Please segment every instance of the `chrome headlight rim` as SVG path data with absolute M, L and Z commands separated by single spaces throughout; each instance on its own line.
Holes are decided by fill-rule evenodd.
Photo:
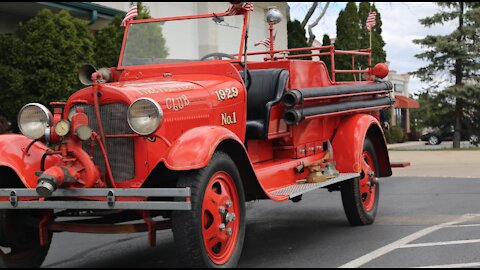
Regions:
M 154 99 L 146 97 L 144 97 L 136 100 L 130 105 L 127 111 L 127 121 L 130 128 L 136 133 L 143 136 L 147 136 L 152 134 L 156 132 L 161 126 L 163 122 L 164 114 L 163 116 L 163 111 L 160 105 Z M 158 122 L 153 130 L 148 132 L 140 132 L 134 128 L 131 122 L 130 115 L 131 110 L 134 105 L 142 101 L 146 101 L 152 104 L 156 110 L 158 114 Z
M 49 131 L 53 124 L 53 116 L 49 109 L 47 108 L 43 105 L 39 103 L 28 103 L 21 108 L 17 116 L 17 122 L 21 133 L 27 137 L 34 140 L 37 140 L 41 138 L 45 137 L 47 130 Z M 26 108 L 33 106 L 39 108 L 45 115 L 47 119 L 47 122 L 45 128 L 41 133 L 43 134 L 39 136 L 29 136 L 28 132 L 26 132 L 23 127 L 22 129 L 21 118 L 22 114 Z

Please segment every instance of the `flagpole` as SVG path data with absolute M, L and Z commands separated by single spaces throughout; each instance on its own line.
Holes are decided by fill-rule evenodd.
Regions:
M 371 27 L 369 33 L 370 31 L 370 53 L 372 50 L 372 30 Z
M 372 35 L 373 27 L 375 26 L 376 22 L 375 23 L 377 13 L 375 12 L 374 22 L 373 26 L 369 27 L 370 37 L 370 50 L 369 61 L 368 65 L 370 66 L 372 65 L 371 61 L 372 57 Z M 370 8 L 369 17 L 372 12 L 372 8 L 375 4 L 375 2 L 373 2 L 371 6 L 370 4 Z

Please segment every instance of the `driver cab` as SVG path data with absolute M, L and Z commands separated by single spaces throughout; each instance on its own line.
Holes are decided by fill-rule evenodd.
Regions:
M 270 114 L 272 107 L 280 102 L 286 89 L 286 87 L 289 77 L 289 73 L 287 70 L 278 68 L 273 68 L 269 69 L 265 69 L 249 70 L 249 77 L 250 82 L 247 81 L 247 112 L 246 135 L 246 139 L 267 139 L 270 119 Z M 244 77 L 243 70 L 239 73 Z

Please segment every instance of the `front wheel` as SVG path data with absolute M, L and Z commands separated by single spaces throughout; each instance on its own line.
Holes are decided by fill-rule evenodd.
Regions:
M 38 227 L 26 225 L 28 222 L 33 220 L 36 224 L 40 219 L 41 215 L 38 211 L 22 210 L 0 210 L 0 246 L 2 247 L 0 251 L 0 268 L 39 268 L 47 255 L 50 245 L 52 234 L 48 235 L 49 239 L 48 244 L 44 246 L 40 245 L 39 235 L 39 231 Z
M 191 187 L 191 201 L 192 209 L 188 211 L 175 211 L 172 216 L 172 230 L 174 235 L 176 251 L 181 263 L 188 267 L 235 267 L 239 260 L 243 245 L 245 233 L 245 200 L 243 187 L 238 169 L 232 159 L 226 153 L 216 151 L 207 167 L 198 170 L 181 173 L 176 187 Z
M 379 172 L 376 154 L 373 144 L 369 138 L 365 138 L 361 163 L 362 170 L 360 178 L 351 179 L 342 183 L 341 191 L 343 207 L 348 220 L 352 226 L 367 225 L 371 224 L 374 222 L 378 207 L 379 193 L 379 184 L 376 180 L 376 176 Z

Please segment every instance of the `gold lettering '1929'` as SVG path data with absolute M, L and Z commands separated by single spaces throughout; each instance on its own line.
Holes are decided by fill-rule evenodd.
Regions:
M 230 115 L 227 113 L 222 113 L 221 115 L 222 125 L 229 125 L 237 123 L 236 114 L 236 112 L 233 112 L 232 115 Z
M 217 96 L 218 101 L 221 101 L 236 98 L 239 94 L 239 92 L 237 88 L 236 87 L 232 87 L 230 88 L 221 89 L 216 91 L 215 92 L 215 93 Z

